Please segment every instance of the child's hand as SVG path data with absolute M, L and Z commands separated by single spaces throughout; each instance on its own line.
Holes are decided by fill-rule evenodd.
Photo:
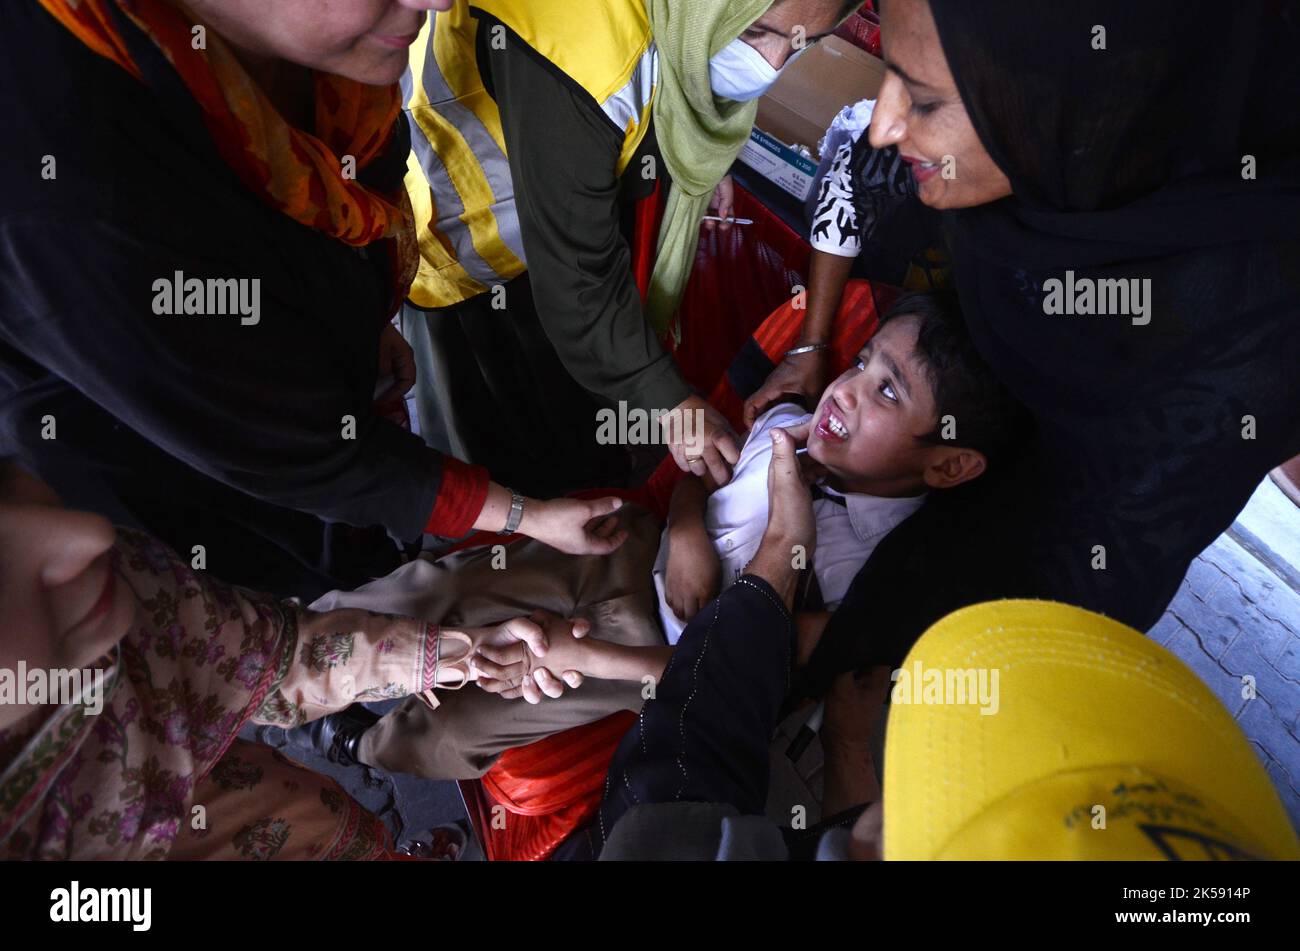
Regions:
M 701 530 L 670 535 L 669 552 L 665 581 L 665 595 L 667 602 L 679 619 L 686 623 L 718 594 L 721 578 L 721 563 L 707 534 Z

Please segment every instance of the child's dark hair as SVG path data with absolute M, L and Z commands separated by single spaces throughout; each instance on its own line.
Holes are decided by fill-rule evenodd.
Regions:
M 955 294 L 944 291 L 913 291 L 901 294 L 881 319 L 882 323 L 895 317 L 911 315 L 919 319 L 917 351 L 927 370 L 927 376 L 935 402 L 937 418 L 935 429 L 922 437 L 923 441 L 978 450 L 991 461 L 1001 456 L 1024 438 L 1030 426 L 1028 414 L 995 377 L 976 349 L 964 324 Z M 951 438 L 944 438 L 945 418 L 950 416 L 956 426 Z

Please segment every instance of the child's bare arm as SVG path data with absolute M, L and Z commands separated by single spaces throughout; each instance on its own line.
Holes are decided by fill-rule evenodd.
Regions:
M 679 481 L 674 490 L 670 506 L 667 542 L 668 554 L 665 577 L 665 596 L 668 604 L 679 618 L 687 622 L 718 593 L 721 581 L 721 564 L 705 527 L 705 513 L 708 496 L 714 487 L 707 478 L 688 475 Z
M 704 517 L 708 497 L 717 487 L 709 477 L 701 477 L 688 474 L 679 480 L 672 493 L 669 511 L 669 532 L 704 530 Z
M 527 648 L 520 650 L 520 645 L 483 645 L 473 660 L 478 683 L 483 690 L 499 694 L 506 699 L 514 699 L 524 695 L 521 686 L 525 678 L 543 669 L 574 687 L 581 683 L 566 675 L 575 671 L 584 678 L 639 681 L 649 678 L 656 682 L 661 678 L 673 651 L 671 646 L 629 646 L 592 639 L 578 638 L 562 633 L 551 633 L 545 659 L 538 659 L 527 655 Z
M 820 734 L 824 752 L 824 771 L 823 816 L 829 817 L 854 806 L 875 801 L 880 795 L 872 748 L 872 738 L 890 686 L 890 670 L 886 667 L 873 667 L 861 671 L 847 672 L 838 677 L 825 699 L 825 719 Z
M 812 612 L 802 611 L 795 614 L 796 632 L 796 648 L 795 667 L 800 668 L 806 665 L 822 634 L 831 616 L 831 612 L 826 611 Z
M 592 640 L 583 643 L 586 653 L 585 667 L 580 668 L 584 674 L 599 679 L 624 680 L 643 680 L 648 677 L 658 682 L 672 655 L 672 646 L 628 646 L 614 643 Z

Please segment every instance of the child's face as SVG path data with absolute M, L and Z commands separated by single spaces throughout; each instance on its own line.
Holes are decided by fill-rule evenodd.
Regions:
M 0 500 L 0 614 L 5 628 L 0 637 L 0 666 L 14 672 L 20 659 L 30 670 L 81 669 L 93 664 L 126 635 L 134 619 L 137 603 L 133 593 L 111 569 L 110 556 L 116 535 L 111 523 L 99 516 L 65 509 L 49 486 L 10 466 Z M 31 710 L 28 704 L 0 704 L 0 730 L 17 722 Z
M 924 364 L 916 352 L 919 318 L 902 314 L 885 322 L 859 354 L 857 363 L 826 388 L 815 411 L 808 439 L 809 455 L 828 470 L 846 490 L 881 495 L 913 494 L 924 488 L 924 476 L 933 446 L 918 440 L 934 429 L 938 413 Z

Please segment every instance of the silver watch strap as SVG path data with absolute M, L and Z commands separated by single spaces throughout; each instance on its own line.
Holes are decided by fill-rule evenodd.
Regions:
M 510 489 L 512 497 L 510 510 L 505 527 L 498 534 L 505 535 L 513 534 L 517 531 L 522 518 L 524 503 L 524 497 L 514 490 Z

